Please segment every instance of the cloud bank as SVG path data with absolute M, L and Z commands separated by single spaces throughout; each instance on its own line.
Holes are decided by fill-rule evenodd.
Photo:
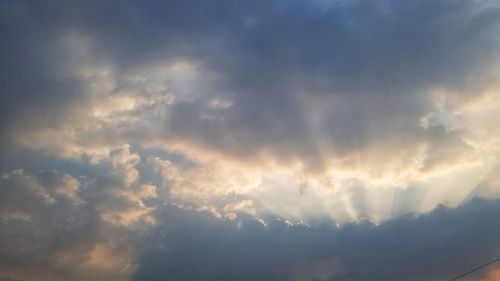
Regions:
M 0 2 L 0 82 L 0 249 L 0 278 L 15 280 L 231 280 L 440 280 L 491 258 L 498 250 L 496 218 L 500 195 L 500 122 L 496 121 L 500 108 L 499 63 L 500 5 L 494 1 L 396 1 L 330 0 L 298 1 L 164 1 L 123 2 L 9 1 Z M 499 273 L 493 269 L 470 280 L 494 280 Z

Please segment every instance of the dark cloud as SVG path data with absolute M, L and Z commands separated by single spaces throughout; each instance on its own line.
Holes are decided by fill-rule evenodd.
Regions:
M 0 33 L 4 42 L 0 50 L 1 64 L 0 69 L 2 85 L 2 94 L 0 95 L 1 117 L 0 129 L 4 132 L 1 136 L 3 140 L 11 138 L 14 132 L 22 128 L 35 129 L 39 127 L 56 126 L 61 123 L 60 116 L 69 116 L 75 107 L 75 103 L 82 99 L 82 91 L 83 85 L 77 80 L 65 75 L 61 70 L 61 62 L 65 54 L 58 44 L 60 34 L 63 30 L 64 23 L 57 23 L 55 18 L 48 17 L 49 10 L 45 10 L 43 6 L 28 2 L 5 1 L 0 4 L 0 16 L 1 26 Z
M 423 1 L 418 4 L 396 1 L 373 2 L 359 1 L 345 7 L 321 8 L 314 4 L 303 2 L 282 3 L 275 2 L 264 10 L 257 5 L 252 5 L 236 19 L 229 17 L 229 31 L 222 33 L 215 28 L 220 49 L 205 54 L 208 69 L 221 73 L 226 87 L 221 90 L 233 93 L 234 106 L 224 113 L 224 122 L 206 121 L 196 115 L 197 110 L 189 105 L 179 104 L 173 113 L 181 118 L 171 118 L 174 133 L 192 138 L 191 129 L 204 135 L 203 143 L 224 151 L 238 151 L 249 155 L 263 146 L 280 156 L 294 154 L 303 159 L 312 158 L 314 163 L 322 160 L 314 139 L 326 138 L 333 150 L 350 151 L 362 148 L 371 143 L 401 137 L 402 133 L 412 140 L 426 138 L 427 133 L 419 128 L 418 119 L 428 109 L 430 100 L 425 92 L 437 88 L 461 89 L 481 86 L 497 51 L 498 7 L 481 8 L 468 1 Z M 332 100 L 320 99 L 323 109 L 316 106 L 304 107 L 304 102 L 297 98 L 302 95 L 311 96 L 318 95 L 335 96 Z M 314 110 L 321 116 L 314 130 L 309 118 Z M 214 16 L 212 20 L 218 23 L 222 19 Z M 245 17 L 252 23 L 245 25 Z M 216 87 L 213 92 L 222 91 Z M 187 120 L 183 114 L 192 117 Z M 205 17 L 211 18 L 210 11 Z
M 140 205 L 141 199 L 154 195 L 136 181 L 134 166 L 136 155 L 125 150 L 111 151 L 110 158 L 93 165 L 73 160 L 63 160 L 38 154 L 34 151 L 24 151 L 30 155 L 30 163 L 23 162 L 23 151 L 17 151 L 14 163 L 2 163 L 2 176 L 0 183 L 0 278 L 18 280 L 125 280 L 133 269 L 134 259 L 132 245 L 137 238 L 135 227 L 146 231 L 151 225 L 143 219 L 142 215 L 147 215 L 147 206 Z M 11 170 L 19 165 L 26 167 L 26 170 Z M 9 158 L 0 160 L 9 162 Z M 51 170 L 58 169 L 64 173 Z
M 59 116 L 72 116 L 77 109 L 68 105 L 81 102 L 85 82 L 64 75 L 58 65 L 67 58 L 55 42 L 70 32 L 91 38 L 90 57 L 110 62 L 121 86 L 120 75 L 159 61 L 165 64 L 182 59 L 202 63 L 202 76 L 217 74 L 217 82 L 193 81 L 189 83 L 204 83 L 192 89 L 200 94 L 197 101 L 178 102 L 172 108 L 162 129 L 164 139 L 174 136 L 231 154 L 249 156 L 262 149 L 269 150 L 279 158 L 287 159 L 296 157 L 313 166 L 321 162 L 324 152 L 318 148 L 317 139 L 322 138 L 331 151 L 350 152 L 376 142 L 398 138 L 403 134 L 410 140 L 426 138 L 427 132 L 419 127 L 419 119 L 429 108 L 429 99 L 425 92 L 437 88 L 465 89 L 481 87 L 491 79 L 490 68 L 495 60 L 498 46 L 499 8 L 494 2 L 462 1 L 391 1 L 311 2 L 255 1 L 248 3 L 225 1 L 214 4 L 203 1 L 134 2 L 122 2 L 119 6 L 111 2 L 62 3 L 58 1 L 38 2 L 4 2 L 2 20 L 7 44 L 2 47 L 4 87 L 3 104 L 7 105 L 6 117 L 19 116 L 21 124 L 56 126 Z M 233 106 L 217 113 L 220 118 L 206 120 L 206 103 L 212 96 L 233 100 Z M 323 108 L 304 104 L 304 99 L 310 99 L 318 94 Z M 319 116 L 315 125 L 311 125 L 310 112 L 316 110 Z M 330 101 L 320 96 L 336 96 Z
M 500 201 L 489 201 L 476 199 L 455 209 L 451 209 L 440 206 L 430 213 L 418 216 L 410 215 L 377 225 L 366 222 L 344 225 L 337 229 L 334 225 L 328 224 L 312 226 L 299 225 L 291 226 L 280 220 L 269 219 L 267 227 L 252 219 L 244 219 L 239 228 L 232 222 L 214 221 L 200 213 L 188 213 L 167 207 L 159 214 L 164 224 L 148 237 L 139 269 L 133 280 L 352 280 L 445 280 L 496 257 L 500 248 L 498 237 L 500 226 L 495 218 L 500 210 Z M 487 269 L 468 280 L 480 280 Z
M 51 172 L 44 172 L 33 175 L 19 171 L 3 175 L 0 185 L 2 196 L 0 212 L 1 217 L 0 254 L 1 259 L 0 276 L 25 278 L 29 280 L 33 279 L 37 274 L 41 274 L 40 280 L 57 279 L 68 277 L 74 273 L 55 261 L 58 254 L 75 251 L 71 256 L 69 254 L 66 266 L 74 270 L 85 258 L 83 253 L 90 248 L 96 239 L 96 213 L 78 197 L 78 182 L 70 176 Z
M 498 198 L 498 125 L 489 123 L 499 94 L 484 93 L 498 81 L 500 6 L 496 1 L 447 0 L 437 1 L 360 0 L 350 1 L 201 1 L 20 1 L 0 0 L 0 278 L 7 280 L 126 280 L 132 272 L 134 280 L 442 280 L 493 257 L 500 249 L 497 239 L 500 201 L 470 200 L 476 193 Z M 274 186 L 296 187 L 295 179 L 283 179 L 257 173 L 281 164 L 302 164 L 300 173 L 320 172 L 333 162 L 334 177 L 318 180 L 346 218 L 395 218 L 377 225 L 364 221 L 336 227 L 321 219 L 329 206 L 301 212 L 316 215 L 313 226 L 291 225 L 282 218 L 268 217 L 271 209 L 301 217 L 282 197 L 297 198 Z M 306 176 L 299 182 L 301 205 L 312 209 L 324 193 L 312 194 Z M 426 215 L 400 215 L 409 211 L 426 211 L 445 200 L 463 204 L 456 208 L 439 207 Z M 261 177 L 256 198 L 238 192 L 239 187 Z M 243 174 L 253 167 L 255 158 L 268 165 L 254 173 Z M 409 188 L 386 191 L 399 183 L 399 170 Z M 179 203 L 170 190 L 174 189 L 193 200 Z M 460 174 L 460 191 L 445 180 Z M 394 203 L 387 216 L 380 215 L 385 201 Z M 212 216 L 235 218 L 241 222 L 218 220 Z M 476 109 L 491 104 L 483 117 Z M 198 210 L 214 211 L 209 217 Z M 388 189 L 375 189 L 388 182 Z M 256 217 L 266 218 L 266 227 Z

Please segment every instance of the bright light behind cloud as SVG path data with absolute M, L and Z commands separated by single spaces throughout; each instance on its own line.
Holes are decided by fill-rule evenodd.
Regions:
M 494 181 L 499 167 L 500 128 L 494 117 L 500 109 L 500 90 L 493 83 L 480 88 L 482 92 L 468 93 L 468 89 L 456 89 L 452 91 L 433 89 L 418 93 L 420 98 L 426 101 L 426 109 L 409 124 L 410 128 L 402 128 L 398 135 L 380 136 L 371 119 L 358 119 L 352 122 L 364 122 L 354 134 L 352 141 L 362 138 L 363 144 L 345 152 L 339 152 L 336 143 L 320 132 L 316 133 L 314 141 L 317 145 L 313 150 L 318 156 L 296 155 L 287 140 L 276 146 L 255 146 L 251 155 L 240 155 L 220 146 L 205 143 L 204 134 L 218 133 L 223 140 L 227 138 L 243 138 L 238 131 L 233 134 L 224 119 L 233 105 L 231 95 L 219 97 L 211 89 L 217 85 L 222 74 L 206 68 L 201 61 L 191 61 L 180 58 L 153 65 L 141 65 L 123 74 L 104 62 L 95 61 L 89 53 L 92 46 L 89 37 L 73 33 L 62 42 L 72 42 L 67 46 L 63 46 L 73 59 L 79 57 L 77 65 L 70 61 L 64 68 L 88 85 L 88 100 L 78 108 L 80 114 L 76 119 L 60 122 L 59 128 L 32 128 L 18 133 L 17 141 L 34 149 L 50 151 L 60 157 L 78 157 L 86 155 L 95 161 L 108 157 L 116 147 L 132 144 L 138 148 L 154 148 L 168 152 L 174 151 L 190 161 L 192 165 L 177 164 L 157 156 L 146 159 L 161 176 L 164 187 L 169 190 L 168 200 L 200 210 L 212 210 L 219 218 L 237 218 L 237 213 L 225 213 L 233 203 L 229 197 L 236 197 L 251 203 L 253 211 L 237 210 L 257 218 L 274 215 L 296 222 L 309 222 L 325 219 L 332 221 L 347 222 L 365 219 L 378 222 L 413 212 L 428 212 L 441 203 L 453 207 L 476 196 L 498 197 L 500 188 Z M 300 110 L 310 113 L 311 127 L 314 131 L 324 130 L 328 124 L 325 116 L 343 100 L 329 99 L 314 102 L 318 97 L 308 97 L 308 93 L 298 92 L 296 97 L 302 104 Z M 201 132 L 194 130 L 178 134 L 175 127 L 168 128 L 177 106 L 195 103 L 198 117 L 186 115 L 178 122 L 207 122 Z M 426 136 L 409 139 L 403 134 L 419 130 Z M 142 213 L 123 213 L 123 219 L 137 217 Z M 138 176 L 126 174 L 125 183 L 130 184 Z M 492 185 L 486 193 L 478 188 L 481 184 Z M 404 112 L 389 113 L 395 119 L 401 118 Z M 366 114 L 368 118 L 374 108 L 367 107 Z M 420 193 L 418 197 L 410 197 L 415 192 Z M 363 102 L 352 106 L 363 106 Z
M 469 222 L 483 210 L 477 198 L 492 202 L 500 197 L 500 86 L 499 82 L 500 66 L 500 6 L 494 1 L 434 1 L 408 2 L 385 0 L 377 1 L 311 1 L 259 3 L 228 2 L 212 3 L 109 3 L 7 2 L 0 4 L 1 31 L 7 45 L 1 48 L 3 82 L 0 119 L 0 224 L 0 280 L 155 280 L 162 269 L 153 269 L 150 277 L 141 277 L 150 253 L 158 250 L 166 258 L 180 250 L 182 257 L 193 260 L 187 241 L 201 241 L 214 232 L 226 238 L 217 250 L 249 240 L 273 244 L 282 256 L 275 259 L 286 264 L 286 273 L 261 268 L 258 280 L 280 276 L 288 280 L 369 280 L 370 271 L 352 262 L 358 250 L 353 242 L 377 237 L 379 242 L 400 234 L 399 223 L 427 226 L 457 215 Z M 340 254 L 323 253 L 319 245 L 298 265 L 286 241 L 308 245 L 316 236 Z M 290 230 L 282 244 L 270 242 L 281 229 Z M 186 280 L 200 280 L 186 272 L 165 266 Z M 192 239 L 192 224 L 205 231 Z M 495 270 L 479 278 L 491 280 L 497 277 Z M 416 280 L 445 276 L 420 274 Z M 411 280 L 406 272 L 396 272 L 406 280 Z M 383 249 L 364 245 L 375 253 Z M 406 252 L 419 255 L 409 245 Z M 355 239 L 343 241 L 349 232 Z M 340 240 L 353 249 L 341 248 Z M 225 264 L 223 257 L 213 264 Z M 388 261 L 398 261 L 396 253 Z

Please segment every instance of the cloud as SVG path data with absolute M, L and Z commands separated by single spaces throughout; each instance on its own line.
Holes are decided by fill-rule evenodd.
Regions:
M 93 2 L 84 5 L 56 5 L 57 1 L 48 5 L 49 16 L 38 19 L 48 26 L 43 42 L 63 42 L 62 46 L 56 46 L 65 56 L 61 57 L 42 48 L 25 50 L 12 46 L 17 56 L 24 53 L 43 58 L 37 67 L 43 70 L 54 69 L 46 75 L 23 75 L 29 80 L 39 77 L 49 77 L 38 84 L 53 86 L 58 84 L 50 80 L 60 76 L 61 70 L 68 72 L 62 81 L 79 94 L 72 96 L 63 89 L 49 90 L 48 97 L 56 104 L 67 99 L 77 103 L 88 100 L 88 91 L 109 92 L 110 97 L 98 95 L 96 100 L 83 108 L 93 107 L 103 118 L 102 104 L 95 108 L 95 102 L 115 101 L 110 107 L 127 98 L 130 106 L 136 102 L 135 97 L 123 96 L 126 91 L 154 85 L 175 96 L 177 100 L 163 116 L 159 116 L 161 138 L 181 139 L 239 157 L 249 157 L 263 150 L 285 162 L 295 159 L 313 168 L 319 168 L 339 153 L 354 153 L 371 145 L 391 141 L 403 149 L 412 149 L 412 144 L 433 136 L 418 126 L 418 120 L 432 105 L 428 92 L 437 89 L 458 90 L 464 95 L 480 90 L 493 81 L 496 60 L 498 21 L 498 7 L 491 2 L 452 1 L 412 3 L 355 1 L 351 4 L 326 6 L 318 3 L 295 2 L 286 4 L 279 1 L 268 4 L 258 2 L 247 4 L 227 2 L 219 3 L 217 9 L 204 2 L 178 5 L 147 3 L 139 5 L 129 3 L 114 7 L 118 16 L 111 20 L 105 14 L 111 8 L 108 4 Z M 8 1 L 6 7 L 36 16 L 44 7 L 36 5 L 14 5 Z M 37 40 L 36 31 L 11 39 L 12 44 L 21 44 L 25 40 Z M 27 24 L 14 12 L 7 20 L 13 29 Z M 213 108 L 213 100 L 222 100 L 231 107 Z M 14 96 L 28 97 L 33 91 L 28 89 Z M 125 79 L 127 75 L 140 79 L 135 82 Z M 29 104 L 20 103 L 20 109 L 29 108 Z M 131 129 L 143 133 L 141 125 Z M 65 104 L 53 108 L 69 108 Z M 37 81 L 25 81 L 26 86 Z
M 69 168 L 67 172 L 78 176 L 78 179 L 66 173 L 41 171 L 36 172 L 19 170 L 5 173 L 0 181 L 0 191 L 2 195 L 0 202 L 0 239 L 1 251 L 0 276 L 30 280 L 93 280 L 126 279 L 129 274 L 135 270 L 135 249 L 132 245 L 137 237 L 137 229 L 147 230 L 153 222 L 151 214 L 152 208 L 145 204 L 145 199 L 156 197 L 155 186 L 138 182 L 135 166 L 139 157 L 124 148 L 112 152 L 108 160 L 101 161 L 97 172 L 83 169 Z M 30 156 L 34 159 L 40 157 L 33 151 Z M 48 168 L 50 162 L 42 162 Z
M 446 0 L 442 1 L 267 1 L 168 1 L 67 3 L 59 0 L 42 1 L 1 1 L 0 6 L 0 78 L 0 236 L 0 277 L 27 280 L 101 280 L 130 278 L 138 268 L 135 278 L 157 278 L 157 273 L 171 273 L 185 279 L 241 277 L 240 269 L 249 279 L 335 280 L 386 280 L 391 273 L 401 279 L 447 277 L 454 267 L 466 266 L 482 259 L 491 238 L 467 229 L 488 211 L 495 212 L 498 201 L 474 201 L 475 196 L 494 200 L 500 196 L 500 129 L 496 114 L 500 111 L 499 60 L 500 5 L 495 1 Z M 452 237 L 459 232 L 464 241 L 479 241 L 479 250 L 445 262 L 436 249 L 452 251 L 459 242 Z M 408 266 L 410 256 L 418 256 L 421 268 Z M 196 270 L 190 270 L 189 261 L 199 262 Z M 386 262 L 398 265 L 378 271 Z M 431 239 L 413 243 L 408 237 Z M 437 259 L 431 265 L 423 252 Z M 440 226 L 449 224 L 450 233 Z M 387 259 L 376 255 L 387 252 Z
M 170 207 L 161 208 L 161 215 L 164 219 L 155 232 L 147 237 L 149 248 L 144 246 L 140 267 L 132 280 L 162 280 L 166 277 L 177 280 L 391 280 L 447 280 L 495 257 L 500 246 L 495 235 L 500 227 L 495 218 L 500 206 L 500 201 L 474 200 L 455 209 L 451 209 L 440 206 L 428 214 L 417 216 L 407 216 L 375 226 L 367 221 L 354 224 L 348 224 L 339 228 L 331 224 L 315 226 L 299 225 L 289 225 L 281 220 L 271 219 L 265 226 L 250 218 L 243 219 L 240 225 L 231 222 L 211 221 L 207 214 L 187 212 Z M 483 280 L 487 275 L 494 276 L 495 272 L 483 271 L 471 276 L 472 280 Z

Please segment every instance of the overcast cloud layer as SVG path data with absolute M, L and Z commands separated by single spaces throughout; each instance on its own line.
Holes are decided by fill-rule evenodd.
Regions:
M 0 1 L 0 281 L 89 280 L 362 280 L 445 280 L 500 255 L 500 121 L 500 2 L 492 0 L 441 0 L 403 1 L 395 0 L 231 1 Z M 493 266 L 463 280 L 476 281 L 500 280 L 500 268 Z

